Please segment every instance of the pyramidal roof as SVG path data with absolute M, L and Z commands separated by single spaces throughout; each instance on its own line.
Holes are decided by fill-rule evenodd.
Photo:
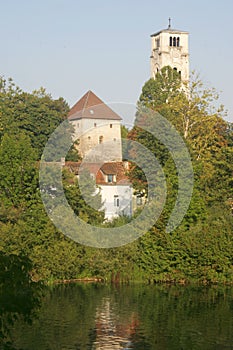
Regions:
M 70 109 L 70 110 L 68 114 L 68 119 L 70 120 L 83 119 L 83 118 L 90 119 L 98 119 L 117 120 L 121 120 L 122 118 L 109 107 L 98 97 L 90 90 Z

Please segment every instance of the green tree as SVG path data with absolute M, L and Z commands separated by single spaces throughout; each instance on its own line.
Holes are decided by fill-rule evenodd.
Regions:
M 22 132 L 21 132 L 16 135 L 9 135 L 5 132 L 0 145 L 0 194 L 2 210 L 4 206 L 8 207 L 19 208 L 21 211 L 29 203 L 37 189 L 37 177 L 35 165 L 36 159 L 36 152 L 31 146 L 29 137 Z
M 171 98 L 175 96 L 181 92 L 181 77 L 179 73 L 175 70 L 174 70 L 169 66 L 167 66 L 162 68 L 160 72 L 158 72 L 155 79 L 151 79 L 145 83 L 142 89 L 142 92 L 139 98 L 139 105 L 142 105 L 151 109 L 157 109 L 167 103 Z
M 23 131 L 30 138 L 33 149 L 34 147 L 38 152 L 38 157 L 42 154 L 44 147 L 50 135 L 61 122 L 65 120 L 69 109 L 68 105 L 62 97 L 54 101 L 44 88 L 41 88 L 31 93 L 24 92 L 20 88 L 16 86 L 11 78 L 7 82 L 4 78 L 0 78 L 0 135 L 6 133 L 17 134 L 19 130 Z
M 98 188 L 96 190 L 96 185 L 89 172 L 85 169 L 80 173 L 81 187 L 76 176 L 67 169 L 64 169 L 63 174 L 63 182 L 64 190 L 66 197 L 68 201 L 77 216 L 78 215 L 83 220 L 93 224 L 102 224 L 104 217 L 104 213 L 101 209 L 103 205 L 100 192 Z

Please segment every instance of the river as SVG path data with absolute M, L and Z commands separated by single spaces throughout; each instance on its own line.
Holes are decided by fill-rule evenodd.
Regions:
M 32 323 L 20 320 L 15 322 L 11 330 L 12 343 L 15 349 L 32 350 L 77 350 L 100 349 L 107 350 L 122 349 L 182 350 L 189 350 L 193 349 L 202 350 L 215 350 L 233 349 L 233 288 L 217 286 L 206 287 L 173 285 L 130 285 L 132 286 L 91 284 L 79 284 L 59 285 L 45 289 L 40 306 L 33 317 Z

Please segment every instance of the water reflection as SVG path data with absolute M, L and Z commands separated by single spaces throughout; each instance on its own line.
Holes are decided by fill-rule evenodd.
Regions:
M 26 256 L 8 255 L 0 252 L 0 349 L 16 350 L 16 348 L 13 344 L 11 336 L 11 330 L 17 320 L 27 323 L 31 323 L 36 316 L 36 310 L 39 310 L 42 291 L 42 285 L 38 283 L 34 283 L 31 279 L 30 272 L 32 266 L 30 261 Z
M 93 348 L 97 350 L 104 349 L 102 350 L 125 349 L 133 349 L 132 337 L 136 332 L 139 323 L 138 318 L 135 312 L 132 312 L 127 315 L 128 316 L 121 321 L 120 316 L 117 311 L 117 305 L 114 305 L 109 297 L 107 298 L 102 298 L 101 305 L 97 307 L 96 314 L 96 325 L 95 329 L 96 333 L 96 339 L 93 343 Z
M 133 286 L 109 286 L 98 284 L 85 285 L 81 284 L 49 287 L 44 298 L 37 318 L 33 319 L 33 324 L 29 325 L 21 320 L 17 321 L 12 330 L 14 348 L 26 350 L 112 350 L 116 349 L 153 350 L 184 350 L 188 349 L 209 350 L 233 349 L 233 321 L 232 317 L 233 305 L 233 288 L 225 287 L 145 286 L 141 285 Z

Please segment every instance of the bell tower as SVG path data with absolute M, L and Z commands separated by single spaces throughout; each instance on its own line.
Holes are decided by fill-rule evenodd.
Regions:
M 171 27 L 171 19 L 169 18 L 168 28 L 151 35 L 151 54 L 150 58 L 151 64 L 151 78 L 155 78 L 156 74 L 165 66 L 171 66 L 175 70 L 177 70 L 180 74 L 183 82 L 189 82 L 189 56 L 188 39 L 189 33 L 185 31 L 178 30 Z

